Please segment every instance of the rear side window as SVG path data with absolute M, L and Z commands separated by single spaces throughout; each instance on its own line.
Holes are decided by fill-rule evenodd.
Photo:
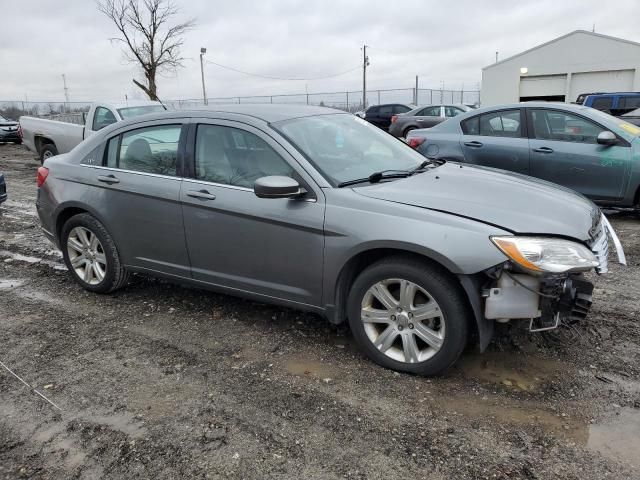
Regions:
M 640 96 L 636 96 L 632 97 L 619 97 L 617 107 L 611 111 L 611 115 L 623 115 L 632 111 L 640 107 Z
M 419 114 L 419 116 L 426 116 L 439 117 L 441 112 L 440 111 L 440 106 L 431 106 L 423 109 Z
M 393 114 L 393 106 L 389 105 L 387 105 L 379 107 L 378 112 L 379 115 L 383 116 L 387 115 L 389 116 Z
M 480 116 L 480 135 L 488 136 L 509 137 L 521 137 L 521 125 L 520 110 L 508 110 L 506 111 L 502 111 L 484 114 Z
M 395 105 L 394 108 L 394 113 L 405 113 L 410 111 L 411 110 L 409 107 L 402 105 Z
M 461 122 L 461 126 L 462 130 L 465 135 L 480 135 L 480 129 L 479 124 L 480 116 L 476 116 L 465 120 Z
M 139 172 L 172 176 L 176 176 L 179 142 L 181 130 L 181 125 L 164 125 L 137 129 L 110 139 L 105 152 L 105 162 L 108 167 Z
M 199 125 L 197 129 L 195 159 L 196 175 L 197 179 L 221 184 L 252 188 L 256 179 L 266 176 L 293 176 L 294 172 L 291 166 L 265 141 L 253 133 L 237 128 L 214 125 Z
M 97 131 L 107 126 L 117 122 L 117 120 L 113 112 L 107 108 L 103 107 L 97 107 L 95 111 L 94 116 L 92 128 L 93 131 Z
M 591 106 L 595 109 L 603 111 L 607 111 L 611 109 L 613 105 L 613 98 L 611 97 L 601 97 L 594 99 L 594 100 Z
M 445 116 L 448 117 L 454 117 L 465 112 L 461 109 L 456 107 L 450 106 L 445 106 Z

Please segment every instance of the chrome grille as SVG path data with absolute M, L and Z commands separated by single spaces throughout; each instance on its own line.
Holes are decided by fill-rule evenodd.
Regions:
M 608 273 L 608 263 L 609 245 L 607 231 L 605 227 L 604 222 L 600 221 L 593 237 L 594 239 L 591 244 L 591 249 L 599 261 L 599 265 L 596 269 L 596 272 L 601 273 Z

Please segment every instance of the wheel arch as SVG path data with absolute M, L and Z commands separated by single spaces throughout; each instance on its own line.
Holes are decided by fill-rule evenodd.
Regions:
M 42 148 L 46 145 L 48 144 L 52 145 L 57 149 L 55 142 L 51 139 L 43 135 L 39 135 L 38 134 L 34 135 L 34 142 L 38 155 L 41 155 Z
M 446 260 L 413 248 L 408 248 L 404 246 L 387 246 L 364 249 L 353 255 L 344 263 L 336 279 L 332 305 L 327 308 L 327 315 L 330 322 L 336 324 L 344 323 L 347 319 L 347 300 L 350 287 L 361 272 L 368 266 L 382 259 L 395 256 L 409 258 L 418 262 L 426 263 L 442 271 L 454 281 L 460 287 L 460 291 L 466 300 L 467 306 L 475 321 L 469 327 L 473 337 L 479 345 L 481 352 L 485 349 L 493 335 L 493 322 L 484 318 L 481 306 L 481 287 L 482 281 L 481 274 L 469 275 L 457 273 L 454 264 Z
M 90 214 L 103 224 L 107 228 L 101 217 L 94 209 L 87 205 L 75 202 L 68 202 L 58 206 L 54 214 L 55 222 L 54 226 L 55 230 L 54 232 L 55 238 L 60 246 L 62 229 L 65 223 L 72 217 L 79 214 L 86 213 Z

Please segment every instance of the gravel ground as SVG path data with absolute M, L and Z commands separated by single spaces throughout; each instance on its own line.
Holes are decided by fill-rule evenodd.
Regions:
M 0 368 L 0 478 L 157 478 L 312 478 L 537 479 L 603 479 L 640 478 L 640 282 L 640 218 L 628 212 L 609 215 L 630 259 L 628 268 L 613 266 L 611 274 L 595 278 L 594 308 L 586 322 L 545 334 L 529 334 L 524 324 L 501 326 L 487 353 L 479 354 L 472 347 L 446 376 L 431 379 L 395 373 L 373 365 L 357 352 L 347 328 L 331 326 L 318 317 L 134 275 L 128 287 L 108 297 L 87 293 L 73 282 L 55 249 L 40 232 L 34 205 L 36 159 L 21 146 L 0 145 L 0 172 L 5 172 L 10 198 L 0 209 L 0 360 L 60 407 L 59 411 Z

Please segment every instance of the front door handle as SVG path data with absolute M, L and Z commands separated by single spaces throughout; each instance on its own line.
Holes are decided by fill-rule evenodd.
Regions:
M 549 153 L 553 153 L 553 149 L 549 147 L 541 147 L 537 148 L 534 148 L 533 151 L 539 153 L 543 153 L 547 154 Z
M 186 192 L 186 195 L 190 197 L 199 199 L 204 200 L 215 200 L 216 196 L 203 189 L 198 191 L 192 190 Z
M 120 181 L 118 178 L 113 175 L 108 175 L 106 176 L 99 176 L 98 175 L 97 180 L 104 183 L 111 184 L 119 183 Z
M 483 146 L 483 145 L 481 142 L 477 141 L 468 141 L 470 142 L 465 142 L 464 145 L 470 147 L 475 148 L 479 148 Z

